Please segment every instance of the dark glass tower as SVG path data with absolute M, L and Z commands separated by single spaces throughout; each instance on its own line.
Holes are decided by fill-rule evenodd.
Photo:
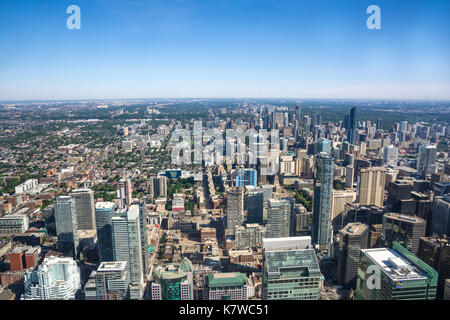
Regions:
M 333 179 L 334 175 L 334 161 L 332 157 L 324 152 L 317 155 L 316 163 L 316 167 L 314 185 L 313 221 L 312 228 L 312 237 L 313 243 L 317 244 L 322 248 L 328 246 L 331 240 L 332 232 L 331 222 L 332 204 Z
M 356 107 L 352 107 L 350 111 L 350 114 L 348 126 L 347 140 L 352 144 L 356 144 L 357 133 L 356 128 Z

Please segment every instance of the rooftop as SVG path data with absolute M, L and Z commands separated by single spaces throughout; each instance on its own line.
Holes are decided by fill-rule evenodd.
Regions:
M 116 271 L 122 271 L 126 269 L 127 262 L 125 261 L 115 261 L 113 262 L 102 262 L 98 268 L 97 272 Z
M 427 274 L 424 270 L 420 269 L 417 265 L 412 262 L 405 256 L 401 253 L 395 250 L 387 248 L 378 248 L 374 249 L 360 249 L 365 255 L 377 265 L 378 265 L 385 274 L 393 281 L 416 280 L 428 279 Z
M 216 273 L 208 274 L 208 286 L 211 287 L 237 286 L 241 286 L 246 284 L 247 280 L 246 275 L 242 273 L 236 272 L 229 272 L 225 273 Z

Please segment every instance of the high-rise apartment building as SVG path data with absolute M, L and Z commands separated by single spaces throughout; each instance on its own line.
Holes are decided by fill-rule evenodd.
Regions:
M 242 225 L 243 221 L 243 212 L 244 206 L 243 191 L 243 187 L 234 187 L 229 190 L 227 194 L 227 207 L 226 224 L 226 228 L 233 230 L 237 226 Z
M 64 252 L 68 254 L 71 252 L 75 258 L 77 255 L 78 246 L 79 242 L 77 230 L 77 221 L 75 200 L 69 196 L 60 196 L 56 198 L 54 203 L 55 213 L 55 219 L 58 241 L 62 246 Z
M 118 184 L 117 196 L 118 198 L 119 204 L 119 208 L 127 208 L 131 205 L 132 199 L 132 188 L 130 179 L 121 179 Z
M 317 157 L 316 162 L 316 167 L 314 183 L 313 217 L 312 230 L 312 237 L 313 243 L 318 245 L 323 248 L 328 246 L 330 244 L 332 237 L 332 227 L 331 223 L 332 209 L 333 186 L 334 170 L 334 161 L 332 157 L 324 153 L 320 153 Z
M 96 230 L 95 221 L 95 207 L 94 194 L 93 190 L 87 189 L 78 189 L 76 190 L 72 190 L 69 194 L 75 201 L 75 206 L 77 221 L 77 230 Z
M 381 208 L 383 208 L 386 179 L 386 169 L 382 167 L 373 167 L 361 169 L 359 188 L 358 193 L 359 203 L 365 205 L 375 205 Z
M 154 198 L 163 197 L 167 197 L 167 177 L 163 176 L 156 176 L 154 177 L 150 177 L 149 186 L 149 194 Z
M 65 257 L 64 258 L 52 256 L 44 259 L 43 263 L 33 270 L 27 270 L 25 273 L 24 283 L 25 291 L 21 299 L 24 300 L 74 300 L 81 287 L 80 275 L 80 271 L 75 260 L 71 258 Z
M 294 201 L 290 198 L 286 198 L 282 199 L 269 199 L 268 216 L 267 221 L 269 236 L 269 238 L 276 238 L 287 237 L 295 235 L 295 216 L 293 212 L 293 207 Z

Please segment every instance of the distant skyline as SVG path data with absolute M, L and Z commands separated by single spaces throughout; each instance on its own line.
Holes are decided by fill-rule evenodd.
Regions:
M 80 0 L 1 0 L 0 5 L 0 101 L 47 100 L 131 99 L 136 98 L 227 98 L 360 99 L 450 100 L 450 1 L 348 0 L 344 1 L 318 0 Z M 81 8 L 81 30 L 66 29 L 66 7 L 76 4 Z M 374 4 L 381 8 L 381 30 L 370 30 L 366 28 L 367 7 Z

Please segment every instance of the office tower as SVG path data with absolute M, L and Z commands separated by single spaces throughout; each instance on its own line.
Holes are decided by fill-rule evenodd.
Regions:
M 145 202 L 141 201 L 139 205 L 139 221 L 140 231 L 141 243 L 142 261 L 144 273 L 146 275 L 150 266 L 149 265 L 148 241 L 147 222 L 147 216 L 145 208 Z
M 44 259 L 43 263 L 33 270 L 30 269 L 25 272 L 24 285 L 25 290 L 21 300 L 74 300 L 81 288 L 80 271 L 75 260 L 67 257 L 56 257 L 52 256 Z
M 393 145 L 389 145 L 384 147 L 383 160 L 384 165 L 395 166 L 397 165 L 398 152 L 398 148 Z
M 264 195 L 263 191 L 252 191 L 248 193 L 248 199 L 247 220 L 246 218 L 247 223 L 257 223 L 262 224 L 263 220 L 264 208 Z
M 334 169 L 334 161 L 332 157 L 321 152 L 316 159 L 316 163 L 314 185 L 313 216 L 312 231 L 312 237 L 313 243 L 318 245 L 323 248 L 329 245 L 332 239 L 332 229 L 331 225 L 332 207 L 332 198 Z
M 347 135 L 347 139 L 350 144 L 355 145 L 357 141 L 357 136 L 356 117 L 356 107 L 352 107 L 354 108 L 351 108 L 350 112 Z
M 237 226 L 242 225 L 243 221 L 243 207 L 244 203 L 243 198 L 243 187 L 234 187 L 229 190 L 227 194 L 227 212 L 226 219 L 227 229 L 233 229 Z
M 414 254 L 417 254 L 419 247 L 419 239 L 425 236 L 426 221 L 416 216 L 408 216 L 396 213 L 386 213 L 383 217 L 383 238 L 385 242 L 385 246 L 390 247 L 392 246 L 393 242 L 397 242 L 403 246 Z
M 379 130 L 383 129 L 383 124 L 381 119 L 378 119 L 376 123 L 376 129 Z
M 361 169 L 361 173 L 359 187 L 359 191 L 358 195 L 359 199 L 359 203 L 365 205 L 375 205 L 381 208 L 383 207 L 386 179 L 386 169 L 382 167 L 372 167 L 370 168 Z
M 287 198 L 285 199 L 269 199 L 268 216 L 267 222 L 269 230 L 269 238 L 273 238 L 288 237 L 291 235 L 295 234 L 295 223 L 293 211 L 293 200 Z
M 382 224 L 372 224 L 371 226 L 370 224 L 369 237 L 368 244 L 368 248 L 375 248 L 382 247 L 381 242 L 382 244 L 382 238 L 381 240 L 382 234 Z
M 354 169 L 352 165 L 348 165 L 346 168 L 345 173 L 346 171 L 345 183 L 345 187 L 347 188 L 351 188 L 353 187 L 354 179 Z
M 237 173 L 236 180 L 236 187 L 252 186 L 256 187 L 257 185 L 257 171 L 254 169 L 239 169 Z
M 434 203 L 432 215 L 431 228 L 430 235 L 441 237 L 445 236 L 450 237 L 450 194 L 448 194 L 443 197 L 436 197 Z
M 96 230 L 95 221 L 95 211 L 94 192 L 89 189 L 78 189 L 70 192 L 69 194 L 75 201 L 75 208 L 77 220 L 77 230 Z
M 321 275 L 316 255 L 311 243 L 311 237 L 290 237 L 288 238 L 277 238 L 263 239 L 263 264 L 262 297 L 263 300 L 318 300 L 320 281 Z
M 112 224 L 112 219 L 115 214 L 115 208 L 114 203 L 110 202 L 97 202 L 95 206 L 95 212 L 97 232 L 99 259 L 100 262 L 109 261 L 114 261 L 113 245 Z
M 437 292 L 437 299 L 442 299 L 444 295 L 445 285 L 445 280 L 450 278 L 450 244 L 448 238 L 428 237 L 420 238 L 419 247 L 419 251 L 417 256 L 431 267 L 436 270 L 439 275 L 438 279 Z
M 150 177 L 149 186 L 149 195 L 155 198 L 162 197 L 167 197 L 167 177 L 163 176 L 156 176 L 154 177 Z
M 360 253 L 360 249 L 367 249 L 369 230 L 367 225 L 356 222 L 347 224 L 344 228 L 340 230 L 338 259 L 337 266 L 337 279 L 340 284 L 350 287 L 355 288 L 356 284 L 356 279 Z
M 388 184 L 388 188 L 387 207 L 389 211 L 395 212 L 399 212 L 401 207 L 401 201 L 405 199 L 409 199 L 410 197 L 411 191 L 413 191 L 413 186 L 411 182 L 407 180 L 398 180 L 394 182 L 390 181 Z
M 248 300 L 248 289 L 247 278 L 244 273 L 234 272 L 228 272 L 226 273 L 212 273 L 205 275 L 204 280 L 203 300 Z
M 121 179 L 118 184 L 118 186 L 117 195 L 119 204 L 118 207 L 121 208 L 127 208 L 131 205 L 132 199 L 132 192 L 131 181 L 128 179 Z
M 60 196 L 56 198 L 54 205 L 55 209 L 55 218 L 58 241 L 62 246 L 63 250 L 66 254 L 72 253 L 75 258 L 77 255 L 77 251 L 79 242 L 77 230 L 77 222 L 75 201 L 72 197 L 68 196 Z
M 357 276 L 357 284 L 355 294 L 356 300 L 434 300 L 436 297 L 436 289 L 438 277 L 438 273 L 432 268 L 418 258 L 395 241 L 392 249 L 387 248 L 365 249 L 361 249 L 360 257 Z M 374 272 L 380 273 L 380 278 L 377 280 L 374 276 Z
M 421 145 L 419 148 L 418 152 L 417 165 L 417 175 L 421 177 L 432 174 L 436 171 L 436 146 L 434 145 Z
M 406 121 L 402 121 L 400 124 L 400 132 L 407 132 L 408 124 L 408 122 Z
M 124 215 L 113 217 L 112 220 L 113 241 L 114 261 L 127 261 L 127 268 L 130 278 L 131 286 L 138 286 L 140 291 L 134 295 L 132 290 L 130 287 L 130 299 L 139 299 L 142 297 L 143 275 L 144 268 L 142 258 L 142 249 L 141 244 L 139 206 L 137 205 L 131 205 Z
M 127 261 L 112 261 L 110 262 L 102 262 L 98 268 L 95 275 L 96 292 L 97 300 L 124 300 L 128 299 L 129 293 L 129 281 L 130 283 L 129 275 L 127 269 Z
M 299 123 L 300 123 L 302 118 L 301 117 L 301 107 L 300 105 L 296 105 L 296 118 L 298 122 Z
M 193 267 L 191 262 L 185 256 L 179 265 L 174 264 L 163 267 L 164 266 L 156 266 L 153 272 L 153 280 L 151 286 L 151 300 L 193 300 Z
M 356 191 L 352 190 L 333 190 L 332 209 L 332 214 L 331 219 L 333 227 L 337 227 L 340 229 L 343 225 L 343 218 L 345 214 L 346 204 L 349 203 L 353 203 L 356 199 Z
M 331 151 L 331 141 L 327 139 L 324 139 L 320 138 L 317 143 L 317 152 L 319 153 L 324 152 L 329 154 Z

